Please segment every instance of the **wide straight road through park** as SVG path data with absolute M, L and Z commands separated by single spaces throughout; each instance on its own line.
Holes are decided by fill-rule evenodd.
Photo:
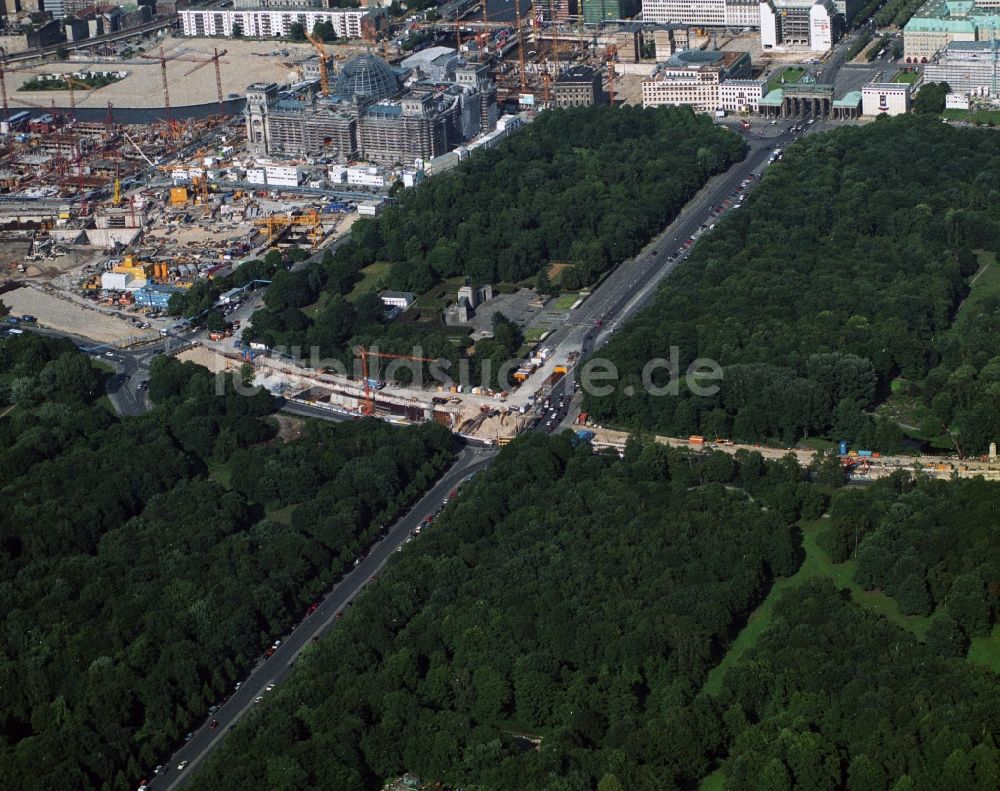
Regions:
M 255 699 L 266 696 L 268 684 L 279 685 L 292 668 L 299 653 L 314 640 L 336 625 L 338 613 L 343 613 L 369 582 L 383 567 L 396 549 L 404 543 L 414 529 L 439 510 L 445 498 L 470 475 L 486 467 L 496 455 L 496 449 L 464 445 L 458 452 L 452 465 L 431 489 L 400 519 L 390 528 L 386 536 L 375 544 L 364 558 L 337 583 L 312 614 L 305 616 L 295 629 L 283 637 L 280 645 L 269 659 L 259 661 L 235 692 L 195 731 L 192 737 L 164 763 L 165 769 L 148 783 L 148 789 L 176 789 L 181 787 L 200 763 L 222 744 L 228 732 L 256 705 Z M 208 725 L 214 718 L 219 724 L 213 729 Z M 184 770 L 176 769 L 181 762 L 186 762 Z

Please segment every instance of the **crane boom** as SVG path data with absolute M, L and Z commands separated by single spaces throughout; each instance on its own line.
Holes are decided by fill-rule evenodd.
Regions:
M 325 47 L 321 41 L 308 32 L 305 32 L 306 37 L 318 52 L 319 58 L 319 64 L 321 91 L 324 98 L 329 96 L 329 77 L 327 67 L 328 56 Z
M 362 408 L 362 413 L 367 416 L 373 415 L 375 410 L 374 395 L 370 384 L 369 373 L 369 357 L 385 359 L 402 359 L 420 362 L 435 362 L 436 358 L 428 358 L 416 356 L 385 353 L 371 350 L 359 345 L 355 350 L 355 355 L 361 358 L 362 366 L 362 372 L 364 395 L 364 400 Z
M 514 6 L 515 10 L 515 18 L 520 74 L 520 90 L 522 94 L 527 92 L 526 60 L 525 56 L 520 7 L 520 0 L 515 0 Z
M 153 168 L 159 167 L 151 160 L 148 157 L 142 150 L 139 146 L 130 136 L 126 131 L 122 130 L 123 135 L 136 149 L 144 160 Z
M 224 117 L 225 113 L 224 106 L 224 101 L 222 89 L 220 59 L 228 53 L 224 48 L 221 52 L 216 48 L 213 56 L 205 60 L 199 60 L 197 65 L 186 72 L 184 76 L 188 76 L 212 62 L 214 67 L 220 118 Z M 180 58 L 179 56 L 178 60 L 195 60 L 192 58 Z

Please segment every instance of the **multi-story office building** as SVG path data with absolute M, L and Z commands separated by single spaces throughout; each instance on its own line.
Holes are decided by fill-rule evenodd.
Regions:
M 751 61 L 748 53 L 688 50 L 674 55 L 654 70 L 653 74 L 642 81 L 643 107 L 653 107 L 667 105 L 687 105 L 700 112 L 710 112 L 722 107 L 720 85 L 729 80 L 739 80 L 747 84 L 751 75 Z

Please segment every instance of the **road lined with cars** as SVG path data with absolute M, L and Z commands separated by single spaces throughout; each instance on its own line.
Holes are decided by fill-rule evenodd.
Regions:
M 465 445 L 460 449 L 453 464 L 416 504 L 387 531 L 335 584 L 326 596 L 309 607 L 298 625 L 288 634 L 274 641 L 247 675 L 235 684 L 232 694 L 211 708 L 202 725 L 188 735 L 184 743 L 166 763 L 144 784 L 148 790 L 181 788 L 192 770 L 223 742 L 231 729 L 273 691 L 291 671 L 299 655 L 336 624 L 358 596 L 375 577 L 392 555 L 417 533 L 431 525 L 444 506 L 466 481 L 488 465 L 497 453 L 496 449 Z

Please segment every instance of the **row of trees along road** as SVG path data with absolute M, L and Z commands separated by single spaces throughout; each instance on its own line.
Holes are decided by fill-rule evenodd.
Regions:
M 805 436 L 823 435 L 889 451 L 899 448 L 900 433 L 895 426 L 873 422 L 867 413 L 887 397 L 892 380 L 902 376 L 938 418 L 937 433 L 949 428 L 966 453 L 981 453 L 1000 433 L 1000 360 L 993 339 L 1000 324 L 1000 304 L 996 295 L 980 302 L 975 315 L 951 328 L 978 265 L 972 249 L 996 250 L 1000 232 L 1000 152 L 991 131 L 953 128 L 928 117 L 903 116 L 805 138 L 788 149 L 784 160 L 770 167 L 743 210 L 728 215 L 694 250 L 688 261 L 662 286 L 652 304 L 616 335 L 604 351 L 621 373 L 615 392 L 605 397 L 587 396 L 584 407 L 597 422 L 646 428 L 672 435 L 699 433 L 751 442 L 774 440 L 788 445 Z M 670 346 L 679 346 L 682 372 L 694 358 L 713 358 L 725 368 L 718 394 L 696 398 L 684 387 L 678 397 L 656 397 L 644 389 L 640 373 L 649 360 L 670 357 Z M 652 379 L 659 386 L 667 372 L 662 369 Z
M 434 424 L 400 431 L 377 421 L 307 426 L 301 439 L 286 444 L 275 438 L 270 395 L 238 395 L 230 377 L 217 395 L 215 379 L 205 368 L 160 357 L 152 365 L 149 392 L 157 406 L 145 416 L 118 420 L 100 400 L 104 376 L 69 342 L 27 334 L 0 341 L 0 414 L 15 408 L 0 419 L 0 676 L 3 692 L 0 701 L 0 773 L 6 788 L 129 789 L 167 755 L 259 656 L 265 646 L 299 619 L 308 606 L 449 463 L 452 437 Z

